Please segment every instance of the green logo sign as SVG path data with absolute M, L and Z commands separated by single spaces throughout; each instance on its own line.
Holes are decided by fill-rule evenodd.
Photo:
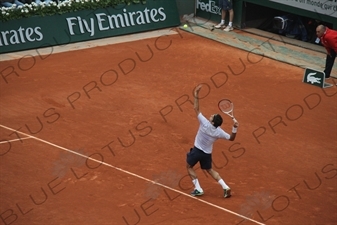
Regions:
M 333 85 L 328 83 L 325 83 L 325 73 L 323 72 L 308 68 L 306 68 L 304 74 L 303 78 L 303 82 L 306 83 L 323 88 L 330 87 L 334 86 Z

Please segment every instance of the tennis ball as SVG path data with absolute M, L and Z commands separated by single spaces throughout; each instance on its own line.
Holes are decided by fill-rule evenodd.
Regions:
M 183 27 L 186 28 L 189 26 L 186 24 L 185 23 Z

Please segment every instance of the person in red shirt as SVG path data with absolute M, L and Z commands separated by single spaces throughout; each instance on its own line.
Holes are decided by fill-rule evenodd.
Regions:
M 326 62 L 324 73 L 325 73 L 325 78 L 330 78 L 331 71 L 333 67 L 336 56 L 337 50 L 337 31 L 335 30 L 330 29 L 327 27 L 323 25 L 318 25 L 316 29 L 316 34 L 319 39 L 320 37 L 321 42 L 326 49 L 327 53 Z

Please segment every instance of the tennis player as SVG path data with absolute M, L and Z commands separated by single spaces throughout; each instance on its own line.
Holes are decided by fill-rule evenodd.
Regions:
M 220 184 L 224 191 L 224 197 L 227 198 L 231 196 L 231 189 L 224 181 L 217 172 L 212 169 L 212 157 L 213 143 L 218 139 L 223 139 L 233 141 L 235 140 L 238 124 L 235 120 L 232 131 L 230 135 L 220 128 L 222 124 L 223 120 L 219 114 L 215 114 L 210 116 L 209 120 L 205 118 L 199 110 L 199 91 L 201 90 L 202 84 L 196 87 L 194 93 L 194 109 L 200 124 L 199 128 L 194 141 L 194 146 L 187 155 L 187 171 L 191 178 L 195 188 L 191 194 L 193 196 L 200 196 L 204 194 L 203 190 L 200 185 L 195 171 L 193 167 L 199 162 L 201 167 L 201 169 L 205 170 Z

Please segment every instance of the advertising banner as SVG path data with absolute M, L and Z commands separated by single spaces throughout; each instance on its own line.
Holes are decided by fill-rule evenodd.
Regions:
M 153 30 L 176 26 L 180 25 L 180 20 L 177 6 L 175 1 L 159 0 L 149 0 L 144 4 L 132 4 L 122 8 L 108 8 L 92 10 L 85 10 L 65 14 L 42 17 L 32 17 L 9 21 L 0 23 L 0 53 L 12 52 L 22 50 L 59 45 L 82 41 L 97 39 Z
M 221 15 L 221 9 L 219 6 L 219 0 L 196 0 L 196 16 L 204 18 L 209 21 L 220 21 Z

